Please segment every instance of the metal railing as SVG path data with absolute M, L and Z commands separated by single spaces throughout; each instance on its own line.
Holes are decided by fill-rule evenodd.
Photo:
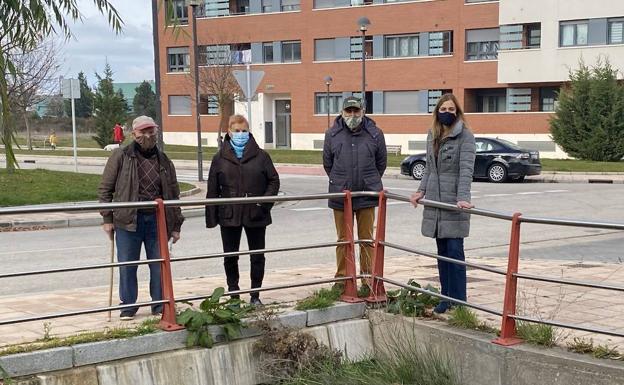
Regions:
M 165 330 L 177 330 L 183 328 L 176 323 L 175 303 L 206 299 L 209 294 L 176 298 L 174 294 L 171 269 L 171 262 L 192 261 L 258 253 L 274 253 L 342 246 L 346 246 L 346 276 L 226 292 L 225 295 L 238 295 L 247 293 L 277 290 L 336 282 L 344 282 L 345 290 L 341 300 L 351 302 L 363 301 L 357 296 L 357 279 L 367 279 L 371 288 L 370 293 L 365 300 L 370 303 L 387 302 L 385 284 L 387 284 L 430 295 L 492 314 L 501 316 L 501 335 L 492 342 L 503 345 L 511 345 L 522 341 L 516 337 L 516 321 L 535 322 L 555 326 L 620 337 L 624 337 L 624 333 L 610 330 L 516 315 L 517 283 L 519 278 L 529 280 L 622 292 L 624 287 L 619 285 L 544 276 L 519 272 L 520 230 L 522 223 L 618 230 L 624 230 L 624 224 L 551 218 L 524 217 L 519 213 L 510 214 L 481 209 L 462 209 L 450 204 L 423 199 L 418 203 L 427 207 L 458 212 L 511 222 L 511 229 L 507 267 L 506 271 L 486 265 L 458 260 L 386 241 L 387 199 L 409 202 L 409 197 L 387 192 L 354 192 L 346 191 L 342 193 L 331 193 L 290 196 L 273 196 L 205 199 L 180 201 L 176 200 L 169 201 L 109 203 L 31 207 L 0 208 L 0 215 L 88 211 L 102 211 L 131 208 L 156 208 L 158 239 L 161 258 L 148 260 L 87 265 L 0 274 L 0 279 L 69 272 L 116 268 L 157 263 L 161 264 L 163 300 L 78 310 L 10 319 L 0 320 L 0 326 L 4 325 L 132 308 L 163 304 L 163 314 L 159 326 Z M 344 215 L 346 239 L 341 241 L 221 253 L 213 253 L 172 258 L 169 254 L 165 212 L 165 207 L 179 207 L 283 202 L 292 201 L 323 200 L 328 199 L 344 199 L 344 211 L 352 215 Z M 446 262 L 482 270 L 490 273 L 505 276 L 503 312 L 482 305 L 457 299 L 399 282 L 384 275 L 385 253 L 386 248 L 402 251 Z M 374 239 L 354 240 L 354 222 L 352 199 L 359 197 L 378 197 L 377 229 Z M 373 259 L 370 273 L 356 275 L 355 258 L 355 244 L 372 244 L 373 248 Z

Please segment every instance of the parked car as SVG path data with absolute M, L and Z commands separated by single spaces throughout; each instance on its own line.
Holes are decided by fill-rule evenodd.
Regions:
M 519 182 L 524 180 L 525 176 L 532 175 L 539 175 L 541 172 L 541 163 L 538 151 L 521 148 L 512 142 L 497 138 L 475 137 L 476 151 L 476 156 L 474 170 L 474 178 L 478 179 L 482 178 L 487 179 L 492 182 L 499 183 L 510 180 Z M 426 164 L 426 154 L 422 153 L 408 156 L 401 162 L 401 174 L 405 175 L 409 175 L 418 180 L 422 179 Z

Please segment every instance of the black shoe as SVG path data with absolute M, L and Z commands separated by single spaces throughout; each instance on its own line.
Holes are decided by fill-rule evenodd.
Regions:
M 433 310 L 433 312 L 438 314 L 442 314 L 446 312 L 451 308 L 451 304 L 449 302 L 443 301 L 444 302 L 440 302 Z
M 254 307 L 260 307 L 264 306 L 263 304 L 259 298 L 253 297 L 250 301 L 250 305 Z
M 134 319 L 135 315 L 135 313 L 129 312 L 123 312 L 123 310 L 120 314 L 120 320 L 125 321 L 129 321 Z

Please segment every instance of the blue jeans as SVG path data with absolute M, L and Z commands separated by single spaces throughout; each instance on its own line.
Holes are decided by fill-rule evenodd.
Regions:
M 467 297 L 467 289 L 466 266 L 439 260 L 438 260 L 438 267 L 441 286 L 441 294 L 457 299 L 465 301 Z M 464 246 L 464 238 L 436 238 L 437 247 L 438 251 L 438 255 L 461 261 L 465 261 Z
M 157 223 L 155 214 L 145 214 L 137 213 L 137 226 L 136 233 L 119 228 L 115 228 L 115 232 L 117 245 L 117 256 L 119 262 L 136 261 L 140 259 L 141 246 L 144 245 L 146 253 L 148 259 L 159 259 L 160 255 L 157 236 Z M 119 282 L 119 293 L 121 304 L 132 304 L 136 303 L 138 295 L 137 270 L 139 266 L 127 266 L 119 268 L 120 277 Z M 162 299 L 162 292 L 160 270 L 160 263 L 149 264 L 150 274 L 150 294 L 153 301 L 157 301 Z M 138 311 L 138 307 L 121 310 L 123 314 L 133 315 Z M 162 304 L 152 306 L 152 313 L 162 312 Z

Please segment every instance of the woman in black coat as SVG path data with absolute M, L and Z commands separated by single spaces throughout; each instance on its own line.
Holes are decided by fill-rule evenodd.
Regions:
M 209 173 L 206 198 L 221 198 L 267 196 L 277 195 L 280 185 L 279 176 L 268 153 L 260 148 L 249 131 L 249 124 L 242 115 L 232 115 L 229 120 L 229 128 L 221 148 L 213 158 Z M 220 225 L 224 253 L 239 251 L 241 236 L 244 228 L 248 243 L 249 250 L 264 249 L 266 228 L 271 222 L 270 211 L 273 203 L 247 204 L 206 206 L 206 227 L 211 228 Z M 251 262 L 251 289 L 260 288 L 264 277 L 265 254 L 250 254 Z M 224 257 L 224 264 L 229 292 L 239 290 L 238 256 Z M 259 292 L 252 292 L 250 304 L 258 306 L 262 304 L 259 298 Z

